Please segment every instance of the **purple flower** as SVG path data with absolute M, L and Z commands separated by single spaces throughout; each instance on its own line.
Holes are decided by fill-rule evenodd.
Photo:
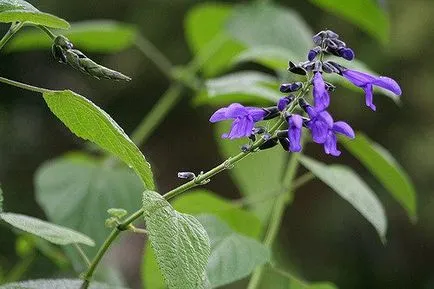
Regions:
M 279 111 L 283 111 L 289 104 L 290 103 L 290 99 L 287 97 L 283 97 L 279 99 L 277 106 Z
M 339 48 L 337 52 L 339 55 L 340 56 L 345 59 L 350 61 L 354 59 L 355 58 L 355 54 L 353 50 L 351 48 L 343 47 L 341 48 Z
M 313 82 L 313 93 L 315 108 L 318 111 L 322 111 L 326 109 L 329 106 L 330 102 L 330 97 L 326 88 L 326 86 L 321 73 L 317 71 L 314 75 Z
M 355 85 L 362 88 L 365 92 L 365 97 L 366 105 L 374 111 L 376 110 L 376 106 L 373 103 L 373 86 L 375 85 L 390 91 L 399 96 L 400 96 L 402 92 L 400 87 L 396 81 L 388 77 L 380 76 L 375 76 L 365 73 L 349 69 L 342 69 L 341 74 L 347 79 Z
M 289 149 L 293 152 L 300 152 L 302 148 L 301 145 L 301 136 L 302 132 L 303 120 L 301 116 L 300 115 L 294 114 L 289 117 L 288 120 L 289 127 L 288 127 Z
M 353 129 L 346 123 L 342 121 L 334 122 L 330 114 L 326 111 L 317 112 L 314 108 L 309 105 L 303 106 L 311 119 L 307 122 L 307 126 L 311 131 L 312 138 L 315 143 L 324 144 L 324 149 L 326 154 L 330 154 L 334 156 L 338 156 L 342 153 L 337 149 L 337 140 L 336 133 L 342 134 L 348 137 L 353 139 L 355 136 Z
M 267 113 L 262 108 L 252 107 L 245 107 L 238 103 L 234 103 L 226 107 L 218 109 L 211 117 L 209 121 L 213 123 L 231 119 L 234 119 L 229 133 L 222 134 L 222 138 L 226 138 L 233 139 L 237 138 L 248 137 L 252 134 L 252 130 L 255 123 L 263 119 Z

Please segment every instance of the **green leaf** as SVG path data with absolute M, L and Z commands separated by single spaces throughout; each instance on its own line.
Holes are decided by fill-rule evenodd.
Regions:
M 203 3 L 195 6 L 187 14 L 185 22 L 185 30 L 187 43 L 194 54 L 205 55 L 205 62 L 203 66 L 203 70 L 206 76 L 212 76 L 229 67 L 230 61 L 236 54 L 243 50 L 243 46 L 230 39 L 224 28 L 225 23 L 232 12 L 232 7 L 228 5 L 213 3 Z
M 390 153 L 371 140 L 361 132 L 358 132 L 356 139 L 349 141 L 343 138 L 339 140 L 345 147 L 349 151 L 359 160 L 364 164 L 364 165 L 407 211 L 408 215 L 412 220 L 416 220 L 417 216 L 417 212 L 416 193 L 413 185 L 410 179 L 406 173 L 402 168 L 390 154 Z
M 279 85 L 278 79 L 271 75 L 260 72 L 250 71 L 243 71 L 230 74 L 221 77 L 208 80 L 205 84 L 206 90 L 200 94 L 198 96 L 195 101 L 198 103 L 224 104 L 232 102 L 244 102 L 275 103 L 280 97 L 278 89 Z
M 232 230 L 244 235 L 254 238 L 259 238 L 262 230 L 262 226 L 260 221 L 253 213 L 239 208 L 229 200 L 223 198 L 207 190 L 198 190 L 186 193 L 176 199 L 173 203 L 173 207 L 177 210 L 181 212 L 193 215 L 204 214 L 211 214 L 217 216 L 228 224 Z
M 71 24 L 71 28 L 66 31 L 60 31 L 57 33 L 65 36 L 77 47 L 88 52 L 112 53 L 121 51 L 134 45 L 137 32 L 136 28 L 131 25 L 115 21 L 107 20 L 91 20 Z M 8 42 L 6 52 L 17 52 L 38 49 L 47 49 L 51 48 L 52 42 L 49 38 L 45 36 L 43 31 L 33 29 L 21 32 Z
M 45 212 L 49 220 L 55 223 L 75 229 L 93 238 L 98 245 L 102 244 L 107 235 L 107 230 L 104 230 L 105 219 L 110 216 L 105 212 L 110 208 L 121 207 L 129 211 L 137 210 L 141 203 L 141 195 L 144 189 L 141 181 L 132 171 L 126 168 L 113 167 L 107 166 L 83 155 L 74 155 L 67 157 L 62 157 L 43 164 L 36 173 L 35 180 L 36 199 Z M 97 248 L 85 248 L 89 255 L 95 255 Z
M 158 193 L 151 191 L 145 191 L 143 195 L 143 201 L 144 217 L 149 238 L 159 266 L 169 288 L 172 289 L 190 289 L 205 288 L 206 277 L 205 273 L 206 267 L 210 253 L 210 245 L 208 236 L 205 230 L 198 220 L 190 215 L 180 213 L 173 209 L 169 203 Z
M 4 201 L 3 196 L 3 192 L 0 186 L 0 213 L 4 212 L 3 211 L 3 199 Z
M 312 31 L 301 17 L 294 11 L 281 6 L 268 4 L 261 4 L 256 3 L 248 5 L 239 5 L 226 24 L 226 30 L 238 41 L 250 48 L 266 46 L 271 47 L 283 48 L 290 51 L 296 56 L 301 59 L 305 59 L 307 51 L 312 45 Z
M 233 231 L 228 225 L 212 215 L 203 215 L 198 217 L 199 221 L 203 224 L 209 236 L 211 243 L 211 253 L 207 268 L 207 274 L 213 288 L 225 285 L 241 279 L 252 273 L 255 268 L 269 262 L 271 253 L 268 248 L 256 240 L 239 234 Z
M 279 149 L 271 149 L 255 153 L 254 157 L 246 158 L 232 169 L 228 171 L 239 189 L 241 194 L 246 197 L 256 200 L 251 207 L 263 223 L 267 220 L 273 206 L 276 194 L 281 193 L 281 171 L 288 157 L 287 153 Z M 229 130 L 229 123 L 219 123 L 214 125 L 216 126 L 216 132 L 215 136 L 217 140 L 218 146 L 223 158 L 227 158 L 233 156 L 241 151 L 241 146 L 249 142 L 247 139 L 231 140 L 221 138 L 221 135 Z
M 370 0 L 354 0 L 350 1 L 332 0 L 311 0 L 311 2 L 329 12 L 337 15 L 356 25 L 384 44 L 388 42 L 389 38 L 389 21 L 388 16 L 385 12 L 379 5 L 378 1 Z
M 47 13 L 43 13 L 27 2 L 22 0 L 0 0 L 0 22 L 6 23 L 21 22 L 27 22 L 48 27 L 55 28 L 68 29 L 70 26 L 68 22 L 56 16 Z
M 93 142 L 122 160 L 138 174 L 148 189 L 153 189 L 154 185 L 152 173 L 150 165 L 138 148 L 130 139 L 116 122 L 105 112 L 86 98 L 69 90 L 57 91 L 47 92 L 42 95 L 50 109 L 73 133 L 82 138 Z
M 14 227 L 24 231 L 38 236 L 52 243 L 59 245 L 67 245 L 71 244 L 78 243 L 84 244 L 90 246 L 94 246 L 95 244 L 93 240 L 83 234 L 80 233 L 65 227 L 46 222 L 36 218 L 28 216 L 18 214 L 10 213 L 1 213 L 0 218 Z
M 42 280 L 34 280 L 7 284 L 0 286 L 0 289 L 72 289 L 79 288 L 83 282 L 82 280 L 64 279 L 46 279 Z M 101 283 L 96 282 L 92 282 L 88 289 L 125 289 L 127 288 L 109 286 Z
M 333 165 L 329 166 L 303 156 L 300 160 L 303 165 L 321 180 L 347 201 L 369 221 L 374 226 L 383 242 L 384 242 L 387 228 L 387 221 L 383 206 L 373 192 L 361 178 L 349 168 L 338 165 Z
M 337 289 L 337 287 L 333 284 L 329 282 L 322 282 L 310 283 L 302 282 L 299 280 L 294 278 L 290 278 L 290 284 L 288 289 Z

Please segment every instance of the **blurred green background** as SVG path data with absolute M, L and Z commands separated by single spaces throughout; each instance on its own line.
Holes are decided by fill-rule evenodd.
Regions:
M 309 281 L 328 280 L 334 282 L 340 289 L 434 288 L 434 271 L 431 264 L 434 259 L 434 107 L 433 88 L 434 62 L 432 45 L 434 38 L 431 28 L 434 24 L 434 2 L 426 0 L 401 0 L 379 1 L 390 16 L 390 40 L 384 45 L 342 18 L 319 8 L 308 1 L 274 1 L 294 10 L 316 31 L 327 28 L 336 31 L 356 52 L 357 58 L 362 60 L 373 70 L 396 79 L 403 89 L 402 104 L 398 107 L 388 97 L 376 96 L 377 112 L 368 111 L 362 104 L 362 94 L 342 88 L 333 95 L 332 111 L 336 119 L 344 119 L 392 152 L 414 181 L 418 195 L 418 222 L 412 225 L 405 212 L 350 154 L 346 153 L 339 159 L 326 158 L 318 146 L 308 146 L 308 153 L 329 162 L 333 161 L 351 164 L 373 188 L 385 206 L 389 221 L 388 242 L 383 245 L 372 227 L 349 205 L 319 181 L 315 181 L 299 190 L 292 205 L 287 211 L 279 239 L 284 249 L 282 259 L 288 260 L 300 275 Z M 54 89 L 69 88 L 91 99 L 110 114 L 127 132 L 131 132 L 167 88 L 170 81 L 134 48 L 110 55 L 86 53 L 100 63 L 131 76 L 133 81 L 126 83 L 94 80 L 54 61 L 50 51 L 40 51 L 0 54 L 0 75 L 27 83 Z M 68 151 L 84 149 L 87 145 L 72 135 L 50 112 L 39 95 L 0 84 L 0 181 L 6 197 L 6 208 L 10 211 L 41 217 L 45 216 L 34 200 L 33 175 L 39 165 Z M 180 103 L 141 149 L 151 162 L 160 191 L 164 192 L 180 183 L 176 176 L 178 171 L 201 171 L 212 167 L 221 160 L 208 119 L 214 108 L 209 106 L 197 106 L 192 103 L 193 92 L 186 90 Z M 112 19 L 133 24 L 175 64 L 186 64 L 192 57 L 185 40 L 183 22 L 187 11 L 201 1 L 178 0 L 174 1 L 114 1 L 65 1 L 41 0 L 31 2 L 42 11 L 50 12 L 72 22 L 94 19 Z M 143 242 L 142 236 L 129 236 L 111 253 L 109 260 L 115 260 L 130 288 L 140 288 L 140 267 Z M 19 259 L 15 252 L 14 233 L 4 226 L 0 226 L 0 272 L 8 272 Z M 227 198 L 239 198 L 240 194 L 227 174 L 221 174 L 207 186 Z M 45 257 L 38 258 L 22 278 L 50 277 L 57 269 Z M 257 65 L 244 65 L 243 68 L 264 69 Z M 2 33 L 7 31 L 7 25 L 0 25 Z M 248 1 L 219 1 L 227 3 L 239 3 Z

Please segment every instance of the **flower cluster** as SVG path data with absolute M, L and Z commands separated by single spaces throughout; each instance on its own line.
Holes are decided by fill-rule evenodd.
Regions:
M 335 91 L 335 86 L 324 80 L 323 74 L 337 74 L 364 90 L 366 105 L 375 111 L 376 107 L 373 102 L 373 87 L 377 86 L 388 90 L 397 95 L 401 95 L 401 90 L 397 82 L 388 77 L 376 76 L 347 68 L 333 61 L 327 59 L 331 55 L 350 61 L 354 59 L 355 55 L 352 49 L 346 46 L 336 33 L 329 30 L 320 32 L 313 37 L 313 41 L 316 46 L 308 52 L 307 61 L 297 64 L 289 62 L 289 71 L 306 77 L 306 81 L 302 82 L 285 83 L 280 86 L 280 91 L 287 95 L 279 99 L 277 105 L 269 108 L 246 107 L 238 103 L 234 103 L 218 110 L 210 117 L 212 123 L 232 119 L 233 123 L 229 133 L 225 133 L 222 137 L 230 139 L 248 137 L 254 141 L 256 135 L 263 134 L 263 141 L 258 148 L 263 149 L 272 147 L 280 143 L 286 151 L 297 152 L 302 151 L 302 132 L 304 128 L 310 131 L 313 142 L 323 145 L 326 153 L 338 157 L 341 153 L 337 147 L 337 135 L 340 134 L 352 139 L 356 136 L 350 125 L 343 121 L 335 121 L 327 110 L 330 104 L 330 92 Z M 287 129 L 268 132 L 260 127 L 254 127 L 257 122 L 274 118 L 280 116 L 287 124 Z M 311 86 L 312 88 L 312 106 L 305 98 Z

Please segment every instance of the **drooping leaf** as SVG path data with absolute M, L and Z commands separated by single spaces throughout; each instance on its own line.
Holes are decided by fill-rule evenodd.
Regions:
M 120 206 L 130 212 L 137 210 L 141 203 L 141 195 L 144 189 L 141 181 L 131 170 L 124 168 L 105 166 L 101 163 L 82 155 L 75 156 L 63 157 L 44 163 L 36 172 L 35 179 L 36 200 L 45 212 L 50 221 L 80 231 L 94 239 L 97 245 L 101 244 L 107 236 L 108 231 L 103 229 L 107 217 L 108 219 L 107 209 Z M 90 255 L 94 255 L 97 248 L 84 248 Z M 70 256 L 76 256 L 75 252 L 68 251 Z
M 255 3 L 253 4 L 240 5 L 231 16 L 227 23 L 226 28 L 230 35 L 245 45 L 250 48 L 261 47 L 265 46 L 272 47 L 283 48 L 292 52 L 296 57 L 304 59 L 309 48 L 312 44 L 311 38 L 312 36 L 312 31 L 301 17 L 294 11 L 278 5 L 262 4 Z
M 229 201 L 209 191 L 203 190 L 196 190 L 182 195 L 173 201 L 173 207 L 180 212 L 194 215 L 201 214 L 211 214 L 217 216 L 228 224 L 230 228 L 240 234 L 257 239 L 260 235 L 262 228 L 260 221 L 253 213 L 240 209 L 235 205 Z M 147 244 L 142 266 L 143 281 L 146 287 L 156 289 L 165 288 L 163 279 L 159 273 L 159 269 L 153 251 L 149 244 Z
M 262 221 L 266 221 L 274 203 L 275 196 L 281 192 L 281 172 L 287 158 L 287 153 L 279 149 L 271 149 L 255 153 L 254 157 L 246 158 L 237 164 L 235 167 L 228 171 L 243 196 L 257 200 L 250 206 L 253 210 Z M 215 136 L 221 153 L 224 159 L 233 156 L 241 151 L 241 146 L 249 142 L 247 139 L 231 140 L 221 138 L 221 135 L 229 130 L 229 123 L 219 123 L 213 125 L 217 127 Z
M 41 25 L 53 28 L 67 29 L 70 27 L 68 22 L 54 15 L 42 12 L 29 3 L 23 0 L 0 0 L 0 22 L 6 23 L 21 22 L 29 22 L 34 24 Z
M 143 201 L 144 217 L 148 234 L 157 262 L 164 277 L 167 285 L 171 289 L 196 289 L 205 288 L 207 280 L 206 275 L 206 267 L 210 252 L 210 245 L 208 236 L 205 230 L 199 221 L 191 215 L 183 214 L 176 211 L 171 206 L 162 196 L 155 192 L 151 191 L 145 191 L 143 195 Z
M 42 238 L 52 243 L 59 245 L 67 245 L 71 244 L 78 243 L 84 244 L 90 246 L 94 246 L 95 244 L 93 240 L 81 233 L 75 231 L 71 229 L 54 224 L 32 217 L 18 214 L 10 213 L 0 213 L 0 219 L 1 219 L 14 227 L 29 233 L 33 234 Z
M 4 201 L 3 196 L 3 192 L 0 186 L 0 213 L 4 212 L 3 211 L 3 199 Z
M 278 90 L 279 84 L 278 80 L 273 76 L 264 73 L 251 71 L 244 71 L 230 74 L 221 77 L 208 80 L 205 85 L 206 90 L 198 95 L 196 102 L 201 103 L 224 104 L 235 102 L 246 102 L 250 103 L 254 102 L 265 103 L 273 103 L 277 101 L 281 95 Z
M 340 139 L 341 143 L 366 167 L 405 209 L 411 219 L 416 220 L 417 214 L 416 192 L 412 183 L 408 176 L 402 168 L 390 154 L 390 153 L 368 138 L 367 136 L 358 131 L 356 139 L 349 141 L 344 139 Z
M 239 234 L 232 230 L 228 225 L 212 215 L 202 215 L 197 218 L 204 226 L 209 236 L 211 243 L 211 253 L 207 268 L 207 275 L 213 288 L 225 285 L 241 279 L 249 275 L 256 267 L 264 264 L 270 260 L 271 253 L 268 248 L 256 240 Z
M 243 50 L 243 46 L 230 39 L 224 28 L 225 23 L 233 10 L 231 6 L 217 3 L 202 3 L 193 7 L 188 13 L 184 24 L 187 42 L 194 54 L 201 55 L 206 58 L 203 68 L 204 73 L 208 76 L 212 76 L 225 69 L 229 68 L 230 60 L 239 52 Z
M 349 1 L 333 0 L 311 0 L 311 2 L 327 11 L 335 14 L 356 25 L 384 44 L 388 42 L 389 38 L 389 21 L 388 16 L 384 10 L 380 6 L 378 2 L 373 0 L 353 0 Z
M 382 241 L 385 241 L 387 226 L 387 219 L 385 215 L 384 209 L 377 197 L 364 181 L 355 173 L 349 168 L 343 166 L 335 165 L 328 166 L 312 159 L 303 156 L 300 160 L 303 165 L 321 180 L 347 201 L 371 223 L 377 231 Z
M 88 52 L 112 53 L 121 51 L 134 45 L 137 30 L 134 26 L 127 24 L 110 20 L 91 20 L 71 24 L 71 28 L 66 31 L 60 31 L 56 34 L 61 34 L 65 36 L 79 49 Z M 45 36 L 43 32 L 39 30 L 32 29 L 20 33 L 10 40 L 7 47 L 7 52 L 13 52 L 40 49 L 47 49 L 51 48 L 52 40 Z
M 68 90 L 63 91 L 57 91 L 47 92 L 42 95 L 50 109 L 73 133 L 82 138 L 93 142 L 122 160 L 138 174 L 148 189 L 153 189 L 154 185 L 152 173 L 150 165 L 138 148 L 125 133 L 121 127 L 105 112 L 89 100 L 80 95 Z
M 1 286 L 0 285 L 0 289 L 76 289 L 80 288 L 80 287 L 83 282 L 82 280 L 66 279 L 42 279 L 40 280 L 33 280 L 15 283 L 6 284 Z M 120 287 L 115 287 L 96 282 L 92 282 L 88 289 L 127 289 Z

